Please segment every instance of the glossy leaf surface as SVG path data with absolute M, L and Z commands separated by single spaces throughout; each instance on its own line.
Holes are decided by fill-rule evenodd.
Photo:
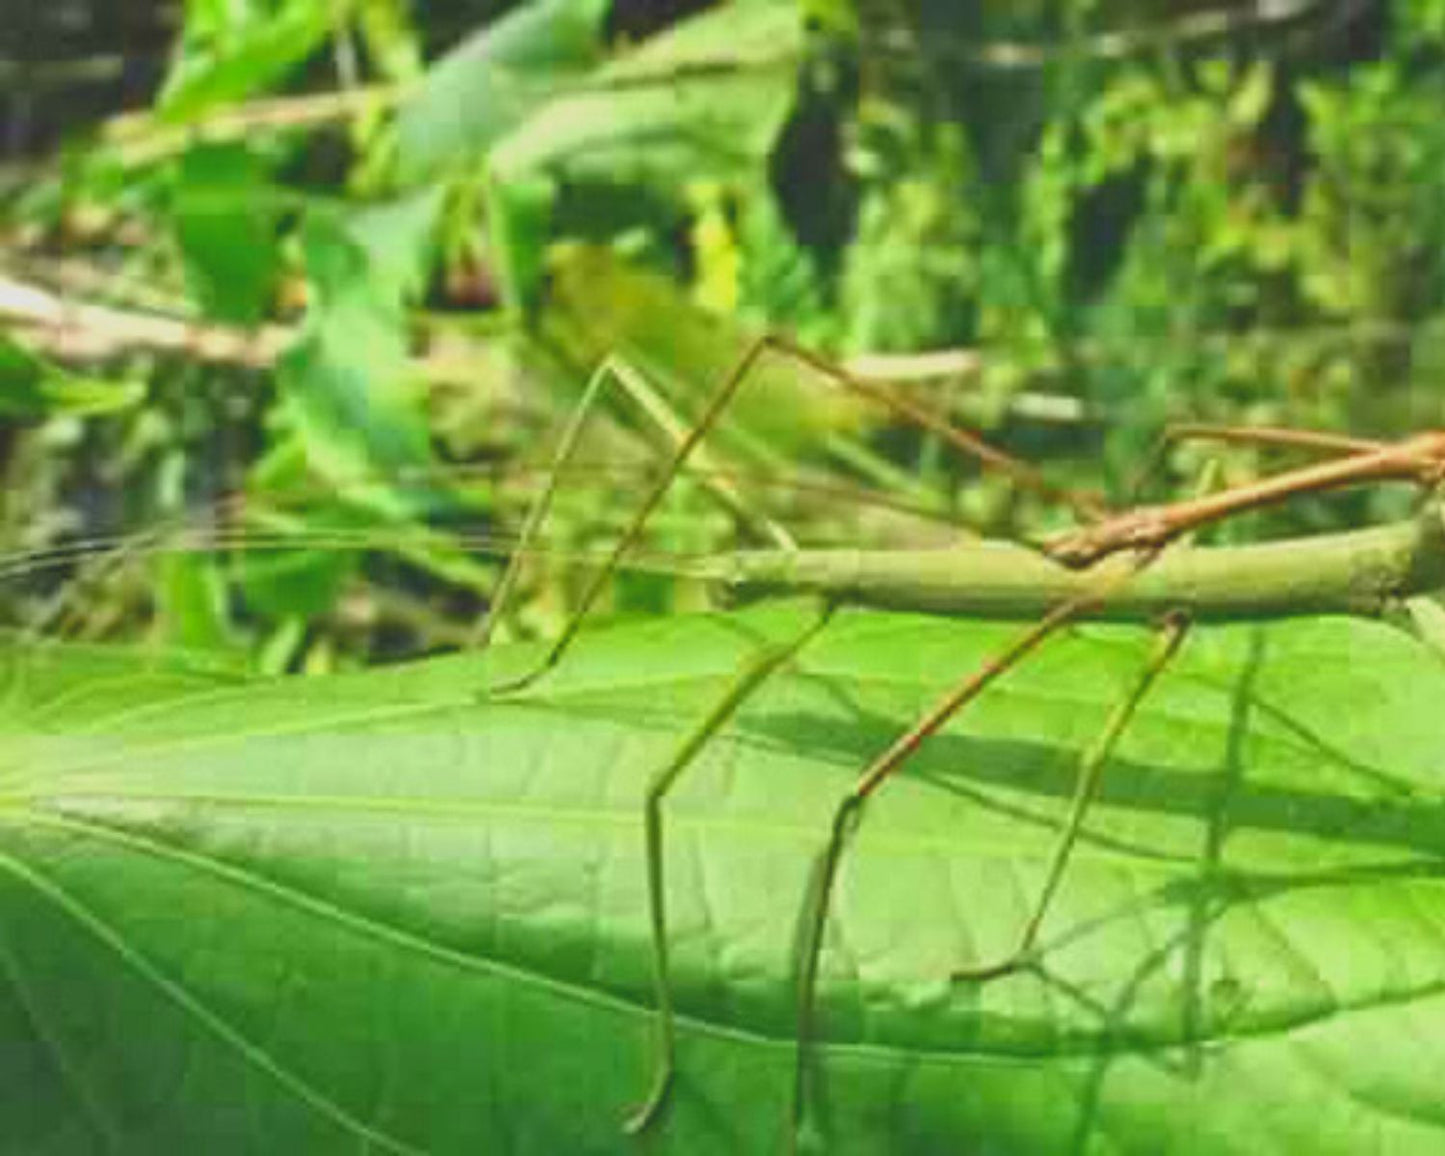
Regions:
M 0 1103 L 5 1153 L 302 1152 L 628 1152 L 619 1124 L 647 1087 L 652 1001 L 639 816 L 644 783 L 760 642 L 804 628 L 811 612 L 785 605 L 594 632 L 524 696 L 486 704 L 478 691 L 528 659 L 515 649 L 314 680 L 238 682 L 212 670 L 67 649 L 11 653 L 0 777 Z M 1198 630 L 1124 736 L 1044 934 L 1039 968 L 980 984 L 950 983 L 951 968 L 1004 951 L 1028 912 L 1072 786 L 1073 764 L 1149 650 L 1144 628 L 1079 628 L 1007 676 L 875 798 L 844 862 L 825 948 L 813 1123 L 834 1152 L 1429 1152 L 1441 1145 L 1445 887 L 1442 883 L 1445 667 L 1434 652 L 1387 626 L 1345 619 Z M 792 1069 L 794 938 L 807 881 L 838 799 L 863 764 L 945 685 L 995 651 L 1015 627 L 845 612 L 712 743 L 669 799 L 666 856 L 680 1044 L 676 1095 L 644 1150 L 699 1154 L 782 1150 Z

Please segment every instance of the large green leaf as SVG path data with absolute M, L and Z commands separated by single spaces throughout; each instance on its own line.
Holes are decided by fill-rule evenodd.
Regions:
M 771 149 L 793 101 L 796 71 L 804 54 L 803 24 L 796 6 L 775 0 L 749 0 L 689 18 L 598 70 L 594 83 L 549 102 L 495 145 L 490 158 L 497 173 L 507 176 L 545 170 L 571 180 L 655 187 L 666 196 L 675 196 L 686 182 L 709 178 L 730 179 L 753 174 Z
M 795 4 L 779 0 L 747 0 L 690 17 L 597 70 L 587 84 L 547 102 L 496 141 L 490 153 L 489 208 L 492 243 L 512 305 L 533 308 L 543 283 L 544 239 L 562 188 L 592 188 L 592 196 L 574 198 L 575 218 L 567 222 L 567 231 L 602 237 L 654 219 L 649 201 L 678 204 L 698 181 L 756 184 L 794 102 L 796 73 L 804 54 L 803 24 Z M 619 212 L 597 209 L 609 199 L 596 194 L 602 187 L 626 192 L 612 201 Z
M 342 478 L 386 471 L 397 475 L 424 467 L 430 459 L 429 436 L 423 409 L 424 398 L 408 367 L 406 305 L 418 287 L 439 198 L 425 192 L 393 206 L 354 214 L 349 218 L 318 211 L 308 219 L 304 238 L 313 299 L 302 336 L 281 361 L 278 374 L 288 414 L 299 433 L 311 462 L 322 474 Z
M 607 5 L 604 0 L 540 0 L 514 9 L 467 38 L 431 68 L 420 87 L 400 110 L 397 129 L 397 169 L 402 180 L 413 183 L 432 177 L 444 169 L 474 162 L 536 107 L 548 100 L 553 88 L 586 73 L 603 57 L 602 24 Z
M 172 211 L 173 225 L 190 282 L 208 316 L 245 325 L 256 325 L 268 314 L 279 266 L 277 228 L 279 200 L 269 182 L 266 166 L 249 149 L 240 145 L 201 145 L 187 151 L 179 162 Z
M 482 703 L 478 690 L 527 658 L 515 650 L 315 680 L 153 687 L 80 653 L 83 675 L 61 678 L 65 649 L 12 659 L 0 789 L 0 1115 L 5 1153 L 301 1152 L 566 1153 L 632 1151 L 618 1125 L 647 1085 L 651 998 L 639 820 L 644 782 L 762 638 L 789 636 L 809 615 L 789 605 L 591 633 L 550 676 L 513 701 Z M 1006 948 L 1041 879 L 1077 758 L 1150 646 L 1143 628 L 1079 628 L 1009 675 L 877 796 L 844 862 L 827 942 L 821 992 L 818 1124 L 831 1152 L 1404 1153 L 1440 1151 L 1445 902 L 1441 877 L 1445 670 L 1435 652 L 1382 625 L 1344 619 L 1198 630 L 1126 732 L 1046 930 L 1040 968 L 982 984 L 950 984 L 949 969 Z M 643 1146 L 662 1153 L 769 1152 L 782 1148 L 792 1063 L 794 928 L 833 805 L 864 763 L 939 689 L 994 651 L 1015 627 L 844 613 L 712 743 L 669 801 L 667 858 L 681 1066 L 670 1112 Z
M 333 27 L 342 23 L 349 4 L 337 4 L 327 0 L 287 0 L 279 4 L 192 5 L 180 51 L 160 95 L 157 112 L 171 124 L 187 123 L 219 105 L 241 100 L 282 79 L 319 47 Z

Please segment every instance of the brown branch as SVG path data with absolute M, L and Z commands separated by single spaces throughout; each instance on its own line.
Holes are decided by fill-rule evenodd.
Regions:
M 0 275 L 0 321 L 8 322 L 29 346 L 66 361 L 93 361 L 110 359 L 142 349 L 185 355 L 205 363 L 237 365 L 254 369 L 269 368 L 296 336 L 295 328 L 270 324 L 252 330 L 149 313 L 122 310 L 102 305 L 69 301 L 39 287 Z

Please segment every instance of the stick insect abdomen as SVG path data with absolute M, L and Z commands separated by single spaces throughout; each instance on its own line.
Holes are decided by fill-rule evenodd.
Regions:
M 742 601 L 777 593 L 813 593 L 835 602 L 925 613 L 1011 619 L 1036 616 L 1065 601 L 1098 594 L 1097 600 L 1081 609 L 1081 617 L 1119 621 L 1150 621 L 1165 613 L 1181 612 L 1201 621 L 1333 614 L 1379 615 L 1400 599 L 1445 585 L 1445 525 L 1440 504 L 1431 503 L 1418 518 L 1371 529 L 1241 547 L 1187 547 L 1172 549 L 1123 582 L 1132 561 L 1120 554 L 1083 571 L 1069 569 L 1028 548 L 988 541 L 944 550 L 908 551 L 752 551 L 699 567 L 725 598 Z

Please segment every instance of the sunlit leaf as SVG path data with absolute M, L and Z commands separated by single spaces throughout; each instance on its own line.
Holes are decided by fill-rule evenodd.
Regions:
M 277 206 L 262 164 L 242 146 L 214 146 L 189 149 L 181 161 L 174 203 L 174 224 L 189 278 L 208 314 L 222 320 L 254 325 L 268 314 L 278 268 Z
M 611 354 L 635 361 L 688 421 L 717 390 L 727 373 L 757 337 L 744 326 L 693 305 L 670 279 L 630 264 L 604 248 L 580 244 L 557 246 L 549 257 L 547 291 L 535 328 L 579 370 L 595 367 Z M 754 367 L 730 412 L 777 453 L 825 440 L 828 435 L 856 428 L 864 415 L 857 399 L 813 367 L 780 351 Z
M 155 559 L 156 591 L 161 618 L 165 622 L 168 641 L 194 652 L 226 649 L 232 642 L 229 629 L 224 582 L 214 560 L 204 554 L 163 553 Z
M 184 123 L 220 105 L 241 100 L 277 82 L 316 50 L 332 28 L 343 7 L 328 0 L 284 0 L 279 5 L 226 6 L 224 17 L 192 24 L 192 39 L 185 44 L 160 96 L 156 112 L 168 123 Z
M 415 183 L 447 167 L 478 162 L 497 140 L 552 94 L 553 90 L 594 66 L 602 58 L 601 24 L 609 5 L 602 0 L 542 0 L 520 6 L 480 29 L 430 69 L 420 89 L 403 107 L 398 117 L 397 142 L 398 171 L 403 180 Z
M 10 653 L 0 785 L 0 1033 L 7 1061 L 0 1109 L 13 1150 L 57 1156 L 96 1151 L 533 1153 L 633 1151 L 619 1124 L 648 1086 L 653 1001 L 640 826 L 643 786 L 763 637 L 788 637 L 812 616 L 782 607 L 596 633 L 522 697 L 487 703 L 483 688 L 527 660 L 517 651 L 437 660 L 359 675 L 227 685 L 182 670 L 147 674 L 84 649 Z M 950 983 L 951 968 L 1004 951 L 1026 917 L 1071 793 L 1073 765 L 1149 649 L 1143 628 L 1080 628 L 1014 672 L 929 745 L 871 803 L 839 878 L 824 956 L 811 1127 L 831 1152 L 1431 1152 L 1439 1149 L 1445 889 L 1441 881 L 1445 669 L 1432 651 L 1379 624 L 1319 620 L 1199 630 L 1142 708 L 1118 749 L 1044 932 L 1038 968 L 980 984 Z M 693 1154 L 783 1151 L 792 1078 L 796 924 L 834 806 L 862 768 L 943 687 L 995 651 L 1014 628 L 862 613 L 841 616 L 706 749 L 666 804 L 666 865 L 679 1045 L 677 1086 L 647 1150 Z
M 492 221 L 493 245 L 503 257 L 507 288 L 515 304 L 531 308 L 539 294 L 543 259 L 536 238 L 545 236 L 559 186 L 608 186 L 627 190 L 621 219 L 613 220 L 595 196 L 580 203 L 575 220 L 549 222 L 553 229 L 596 235 L 649 221 L 648 198 L 683 205 L 688 190 L 700 181 L 756 181 L 793 103 L 796 71 L 802 56 L 804 33 L 795 5 L 767 0 L 726 6 L 686 20 L 595 71 L 586 84 L 545 104 L 497 142 L 490 155 L 490 178 L 501 219 Z
M 424 466 L 429 457 L 429 436 L 419 394 L 408 363 L 407 326 L 403 305 L 415 288 L 421 253 L 429 242 L 430 214 L 398 210 L 385 217 L 369 214 L 349 220 L 318 211 L 308 221 L 305 238 L 308 274 L 315 293 L 303 337 L 279 365 L 289 413 L 303 437 L 312 464 L 335 477 L 399 476 Z M 437 200 L 428 193 L 417 202 L 434 214 Z
M 503 176 L 544 169 L 568 180 L 654 187 L 678 197 L 688 182 L 709 178 L 733 178 L 756 169 L 770 150 L 792 102 L 795 72 L 804 49 L 801 22 L 795 5 L 757 2 L 730 5 L 684 22 L 599 70 L 594 82 L 574 93 L 553 100 L 501 142 L 492 154 L 494 169 Z

